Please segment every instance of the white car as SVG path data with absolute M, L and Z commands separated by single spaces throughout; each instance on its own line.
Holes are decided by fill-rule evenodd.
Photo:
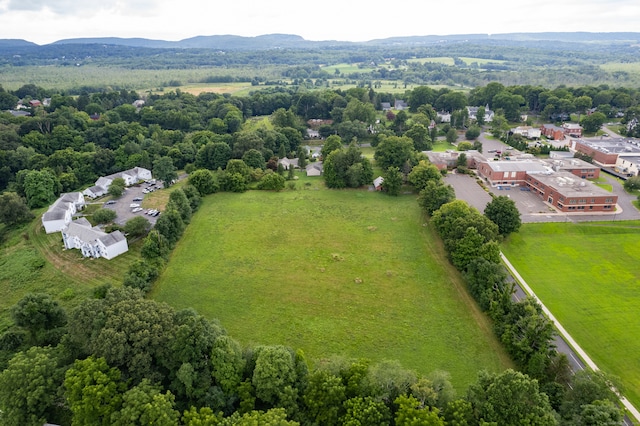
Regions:
M 140 206 L 140 204 L 136 203 L 132 203 L 131 205 L 130 203 L 130 208 L 139 208 Z
M 142 211 L 143 209 L 139 207 L 135 208 L 131 211 L 134 213 L 136 213 Z

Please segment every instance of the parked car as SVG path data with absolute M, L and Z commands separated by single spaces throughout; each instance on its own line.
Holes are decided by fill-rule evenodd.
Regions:
M 137 201 L 141 201 L 144 199 L 141 197 L 137 197 L 133 198 L 134 203 L 135 202 Z
M 136 213 L 142 211 L 143 209 L 139 207 L 135 208 L 131 211 L 134 213 Z
M 111 205 L 116 204 L 116 201 L 114 200 L 110 200 L 106 202 L 105 205 Z

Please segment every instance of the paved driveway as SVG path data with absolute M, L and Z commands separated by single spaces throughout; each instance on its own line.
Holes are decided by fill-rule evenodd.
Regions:
M 104 204 L 104 208 L 115 210 L 117 215 L 115 222 L 119 225 L 123 225 L 130 219 L 137 216 L 141 216 L 145 218 L 150 222 L 152 226 L 155 225 L 157 218 L 144 214 L 144 210 L 133 214 L 131 206 L 130 205 L 134 203 L 141 204 L 141 201 L 133 201 L 133 199 L 139 197 L 144 199 L 145 194 L 141 191 L 148 186 L 144 184 L 136 185 L 127 188 L 121 198 L 115 199 L 116 203 L 109 205 Z M 159 183 L 156 187 L 161 186 Z

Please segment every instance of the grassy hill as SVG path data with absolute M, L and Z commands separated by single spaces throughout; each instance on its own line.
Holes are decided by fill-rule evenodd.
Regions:
M 363 190 L 329 191 L 314 187 L 302 190 L 273 193 L 252 191 L 241 194 L 218 194 L 206 198 L 172 255 L 169 264 L 150 296 L 178 308 L 192 307 L 206 316 L 219 319 L 232 336 L 244 344 L 283 344 L 304 350 L 309 359 L 319 359 L 334 354 L 373 359 L 398 359 L 406 367 L 425 373 L 438 369 L 451 372 L 453 385 L 461 391 L 474 380 L 479 369 L 499 371 L 512 365 L 492 333 L 490 324 L 467 294 L 458 274 L 446 261 L 439 241 L 425 221 L 413 196 L 391 197 Z

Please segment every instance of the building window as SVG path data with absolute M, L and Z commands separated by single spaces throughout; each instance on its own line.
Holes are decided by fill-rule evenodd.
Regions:
M 576 200 L 575 199 L 571 199 L 570 202 L 570 204 L 576 204 Z
M 605 204 L 604 209 L 610 209 L 613 207 L 610 205 L 606 205 Z
M 605 203 L 613 203 L 613 199 L 611 198 L 606 198 L 605 201 Z

